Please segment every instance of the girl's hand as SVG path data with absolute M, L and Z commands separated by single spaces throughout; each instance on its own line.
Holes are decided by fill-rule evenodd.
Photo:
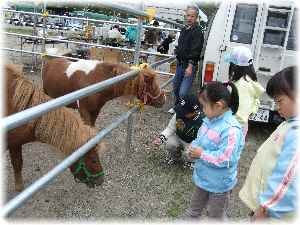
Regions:
M 191 145 L 188 147 L 189 155 L 191 158 L 200 158 L 203 151 L 204 150 L 200 147 L 192 147 Z
M 161 134 L 155 138 L 152 142 L 153 144 L 158 146 L 162 144 L 166 141 L 167 141 L 167 138 L 162 134 Z
M 256 210 L 253 217 L 254 217 L 253 220 L 255 222 L 265 219 L 268 217 L 266 210 L 262 207 L 261 206 L 257 209 Z
M 162 144 L 162 140 L 158 137 L 155 137 L 153 141 L 152 142 L 153 144 L 158 146 Z

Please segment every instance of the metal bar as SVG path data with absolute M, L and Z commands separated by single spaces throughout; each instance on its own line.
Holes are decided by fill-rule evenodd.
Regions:
M 136 66 L 139 62 L 140 50 L 141 46 L 141 42 L 142 26 L 142 20 L 140 17 L 138 20 L 138 25 L 136 35 L 137 35 L 136 38 L 135 55 L 134 53 L 134 64 L 136 64 Z
M 112 24 L 116 24 L 126 26 L 138 26 L 138 24 L 137 23 L 131 24 L 133 23 L 127 23 L 110 21 L 106 20 L 90 19 L 79 17 L 61 16 L 59 15 L 49 14 L 48 17 L 55 17 L 59 18 L 70 19 L 86 21 L 102 23 Z M 40 13 L 35 13 L 23 11 L 12 10 L 4 9 L 0 9 L 0 11 L 4 11 L 18 13 L 42 16 L 42 14 Z M 172 31 L 180 32 L 180 30 L 179 29 L 169 28 L 164 28 L 152 26 L 147 25 L 143 25 L 144 28 L 149 28 L 165 30 Z M 159 18 L 161 19 L 158 19 L 164 22 L 167 22 L 166 19 Z M 172 22 L 172 24 L 174 23 L 176 22 Z M 162 20 L 166 20 L 164 21 Z M 170 20 L 169 22 L 171 22 Z
M 11 51 L 24 53 L 33 54 L 39 55 L 42 56 L 42 53 L 38 52 L 35 52 L 23 50 L 16 49 L 6 48 L 1 48 L 1 50 Z M 80 60 L 80 58 L 76 58 L 64 56 L 61 56 L 49 54 L 47 56 L 55 57 L 60 58 L 64 58 L 74 60 Z
M 133 115 L 129 116 L 127 123 L 127 130 L 126 145 L 126 150 L 128 154 L 130 150 L 132 145 L 131 142 L 132 144 L 133 128 L 133 116 L 131 116 Z
M 63 16 L 59 15 L 49 14 L 48 17 L 52 17 L 68 19 L 72 19 L 85 21 L 87 20 L 91 22 L 107 23 L 112 24 L 117 24 L 127 26 L 137 26 L 137 24 L 126 23 L 118 22 L 103 20 L 92 19 L 88 19 L 81 17 L 77 17 Z M 41 13 L 37 13 L 22 11 L 12 10 L 4 9 L 0 9 L 0 11 L 4 11 L 18 13 L 26 14 L 31 15 L 35 15 L 42 16 L 42 14 Z
M 167 76 L 175 76 L 175 74 L 164 72 L 155 70 L 156 73 Z
M 135 52 L 136 51 L 135 49 L 131 49 L 125 48 L 115 47 L 103 45 L 89 43 L 83 42 L 79 42 L 75 41 L 65 40 L 50 38 L 46 38 L 46 40 L 56 41 L 59 42 L 76 44 L 81 45 L 85 45 L 95 47 L 104 48 L 115 49 L 123 51 Z M 43 37 L 36 36 L 30 35 L 26 35 L 14 33 L 6 32 L 0 32 L 1 33 L 9 35 L 19 36 L 33 38 L 43 39 Z M 169 57 L 173 57 L 173 55 L 156 53 L 155 52 L 141 51 L 139 52 L 141 53 L 145 53 L 145 54 L 161 56 Z
M 134 58 L 134 64 L 137 65 L 139 64 L 140 51 L 141 45 L 142 25 L 143 21 L 141 16 L 139 17 L 138 18 L 138 23 L 136 35 L 136 40 Z M 128 118 L 127 129 L 127 135 L 126 146 L 127 152 L 129 152 L 131 148 L 132 139 L 133 133 L 133 116 L 131 116 Z M 141 0 L 140 5 L 140 9 L 143 10 L 143 3 Z
M 180 29 L 168 28 L 164 28 L 153 26 L 147 25 L 143 25 L 143 28 L 147 28 L 156 29 L 165 30 L 178 32 L 182 31 Z
M 162 89 L 168 85 L 173 81 L 174 77 L 170 79 L 161 85 L 160 88 Z
M 5 133 L 6 132 L 17 127 L 25 124 L 29 121 L 38 117 L 48 112 L 69 104 L 77 100 L 100 91 L 116 83 L 130 78 L 136 76 L 139 72 L 138 68 L 134 70 L 121 75 L 89 86 L 52 100 L 49 101 L 36 106 L 17 113 L 9 116 L 5 118 L 1 119 L 1 126 L 5 129 Z
M 101 5 L 108 7 L 109 7 L 123 11 L 128 12 L 134 14 L 138 16 L 148 17 L 148 14 L 143 11 L 134 9 L 118 4 L 111 3 L 111 1 L 103 0 L 99 3 L 96 4 Z M 183 29 L 184 25 L 178 23 L 171 20 L 166 19 L 156 16 L 155 19 L 172 24 Z
M 31 196 L 51 182 L 51 181 L 70 166 L 81 157 L 85 154 L 98 143 L 107 135 L 116 128 L 127 119 L 129 123 L 130 118 L 134 112 L 137 112 L 139 108 L 136 106 L 116 119 L 116 122 L 113 123 L 99 132 L 94 138 L 90 139 L 87 143 L 82 146 L 69 156 L 66 158 L 59 164 L 51 170 L 45 175 L 36 181 L 14 198 L 9 201 L 2 209 L 1 214 L 4 217 L 8 217 L 12 213 L 18 208 L 22 206 Z M 173 78 L 162 85 L 160 88 L 163 88 L 169 84 L 173 79 Z
M 182 28 L 185 26 L 182 24 L 178 23 L 171 20 L 159 17 L 155 16 L 157 17 L 154 18 L 160 21 L 175 25 L 177 27 Z
M 43 17 L 43 33 L 42 48 L 41 50 L 44 54 L 46 51 L 46 30 L 47 18 L 45 14 Z M 43 56 L 42 58 L 41 73 L 41 80 L 43 80 L 42 72 L 44 67 L 45 61 Z M 46 0 L 44 2 L 43 12 L 44 14 L 47 13 L 46 4 Z
M 99 132 L 96 136 L 91 139 L 85 144 L 82 146 L 56 166 L 45 175 L 33 183 L 27 188 L 14 198 L 5 205 L 1 211 L 1 216 L 5 217 L 9 216 L 12 212 L 24 204 L 31 196 L 44 187 L 51 181 L 75 162 L 81 157 L 85 154 L 98 143 L 107 135 L 116 128 L 122 123 L 127 120 L 130 115 L 137 111 L 138 111 L 138 107 L 135 107 L 123 114 L 113 123 Z
M 153 68 L 154 68 L 158 66 L 167 62 L 175 60 L 175 56 L 172 57 L 158 61 L 149 65 Z
M 148 14 L 140 10 L 138 10 L 124 6 L 120 5 L 122 4 L 117 4 L 110 2 L 112 1 L 104 0 L 99 1 L 101 2 L 97 2 L 97 6 L 101 6 L 113 8 L 118 10 L 125 11 L 125 12 L 133 14 L 133 15 L 147 17 L 148 15 Z

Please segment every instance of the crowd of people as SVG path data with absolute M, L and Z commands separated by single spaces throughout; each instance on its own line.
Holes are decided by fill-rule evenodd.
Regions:
M 229 82 L 212 81 L 204 84 L 196 95 L 191 93 L 191 86 L 195 77 L 195 73 L 203 43 L 203 35 L 197 24 L 198 10 L 194 7 L 188 7 L 186 11 L 187 24 L 181 31 L 176 50 L 177 64 L 176 73 L 173 83 L 175 102 L 172 109 L 174 114 L 165 129 L 153 139 L 153 144 L 158 146 L 166 142 L 166 149 L 168 153 L 167 163 L 169 164 L 189 162 L 193 171 L 192 180 L 195 185 L 195 190 L 192 194 L 190 204 L 182 217 L 186 218 L 195 219 L 201 216 L 203 209 L 207 207 L 209 219 L 225 220 L 229 202 L 230 194 L 239 181 L 238 176 L 239 159 L 244 150 L 248 128 L 248 121 L 250 114 L 256 113 L 260 104 L 259 98 L 265 92 L 275 101 L 280 116 L 285 119 L 262 145 L 258 149 L 239 194 L 240 199 L 250 210 L 249 219 L 254 222 L 284 220 L 295 218 L 297 211 L 297 199 L 298 165 L 299 153 L 298 149 L 299 119 L 297 112 L 297 92 L 296 85 L 297 67 L 293 66 L 286 68 L 272 76 L 269 80 L 265 90 L 259 82 L 253 64 L 253 57 L 250 49 L 242 46 L 235 47 L 223 58 L 224 62 L 229 64 Z

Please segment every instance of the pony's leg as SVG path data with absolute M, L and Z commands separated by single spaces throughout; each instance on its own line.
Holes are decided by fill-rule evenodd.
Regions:
M 23 190 L 24 186 L 23 184 L 22 171 L 23 162 L 22 155 L 22 147 L 20 144 L 20 146 L 13 148 L 9 148 L 9 150 L 11 161 L 13 167 L 15 180 L 15 191 L 19 192 Z
M 95 126 L 95 123 L 99 113 L 98 109 L 97 111 L 90 112 L 91 118 L 91 122 L 92 126 Z
M 85 123 L 86 124 L 91 126 L 93 125 L 92 122 L 92 118 L 91 118 L 92 116 L 90 112 L 85 108 L 83 107 L 79 107 L 79 112 L 81 116 Z

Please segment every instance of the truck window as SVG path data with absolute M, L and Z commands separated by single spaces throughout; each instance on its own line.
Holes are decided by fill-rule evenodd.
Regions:
M 286 28 L 288 25 L 288 13 L 276 12 L 270 12 L 272 11 L 268 12 L 267 25 L 268 26 L 273 27 Z
M 230 40 L 232 42 L 242 43 L 247 44 L 251 44 L 252 42 L 253 35 L 256 18 L 257 12 L 257 5 L 239 4 L 238 4 L 236 8 L 232 29 Z
M 289 50 L 297 50 L 297 38 L 296 34 L 297 36 L 296 23 L 296 18 L 298 17 L 297 13 L 298 14 L 296 10 L 295 9 L 293 16 L 290 29 L 287 45 L 286 49 L 287 48 Z
M 284 44 L 285 36 L 286 32 L 285 31 L 281 31 L 269 29 L 265 29 L 263 43 L 266 44 L 279 46 L 283 46 Z

